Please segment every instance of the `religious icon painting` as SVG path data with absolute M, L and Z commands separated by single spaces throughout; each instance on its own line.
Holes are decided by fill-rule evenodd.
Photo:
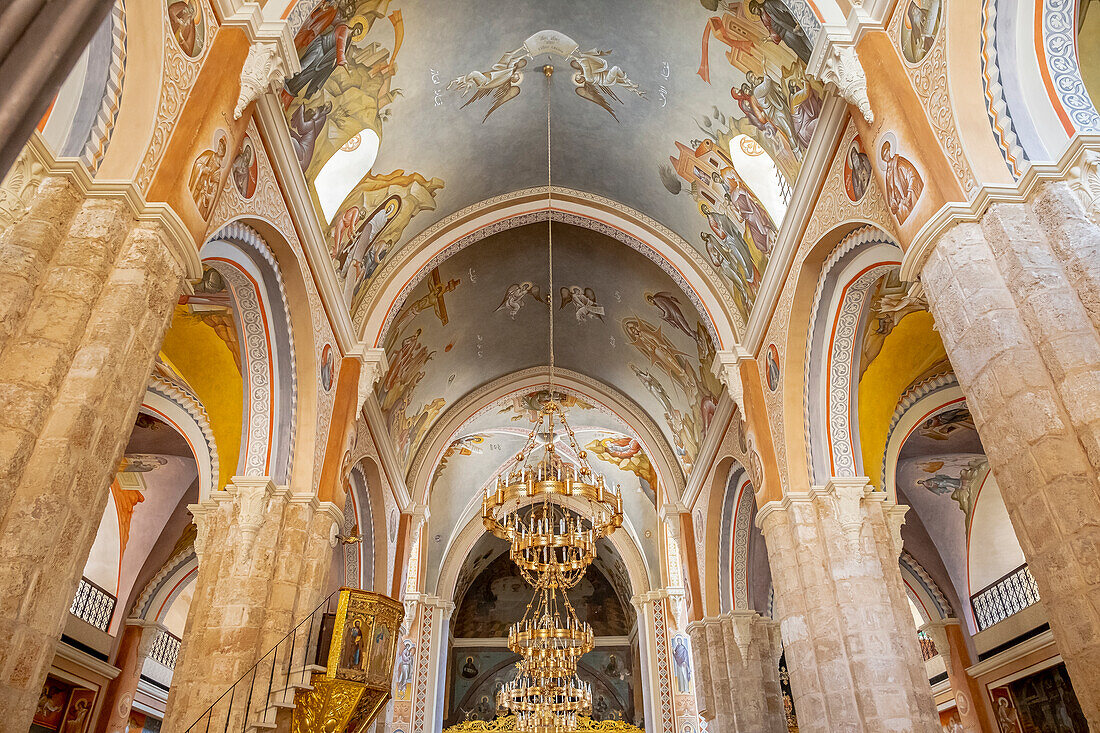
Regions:
M 330 391 L 332 386 L 334 373 L 334 358 L 331 344 L 326 344 L 323 349 L 321 354 L 320 369 L 320 375 L 321 383 L 326 392 Z
M 880 166 L 884 173 L 887 203 L 888 207 L 900 225 L 904 225 L 909 216 L 916 206 L 923 192 L 924 182 L 917 168 L 910 160 L 899 153 L 897 139 L 893 132 L 885 132 L 880 140 L 878 153 L 880 161 Z
M 67 709 L 61 729 L 62 733 L 85 733 L 88 729 L 96 694 L 92 689 L 76 688 L 73 692 Z
M 203 219 L 209 218 L 221 184 L 223 167 L 225 166 L 229 142 L 228 134 L 224 129 L 217 129 L 213 137 L 211 147 L 198 154 L 193 162 L 188 183 L 189 190 L 197 208 Z
M 60 729 L 74 686 L 52 676 L 48 676 L 45 682 L 37 704 L 33 719 L 33 724 L 52 731 L 56 731 Z
M 900 33 L 900 44 L 902 53 L 906 60 L 915 64 L 921 62 L 935 43 L 940 28 L 942 16 L 942 0 L 909 0 L 902 18 Z
M 990 693 L 993 703 L 995 718 L 1002 733 L 1023 733 L 1012 694 L 1008 686 L 1002 686 L 991 689 Z
M 861 140 L 858 135 L 852 141 L 845 159 L 844 170 L 844 178 L 845 188 L 848 198 L 854 203 L 861 201 L 871 183 L 871 165 L 868 157 L 863 148 Z
M 778 388 L 780 376 L 779 359 L 777 348 L 774 343 L 768 345 L 766 356 L 766 373 L 769 390 L 773 392 Z
M 202 54 L 205 40 L 205 23 L 200 0 L 167 0 L 167 13 L 173 36 L 176 42 L 185 55 L 192 59 L 197 58 Z
M 250 199 L 254 195 L 258 177 L 258 163 L 255 146 L 251 139 L 247 135 L 231 165 L 231 175 L 238 193 L 245 199 Z

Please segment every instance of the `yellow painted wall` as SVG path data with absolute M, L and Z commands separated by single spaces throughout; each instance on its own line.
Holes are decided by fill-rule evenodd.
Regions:
M 189 314 L 185 306 L 177 306 L 172 324 L 164 340 L 163 351 L 173 366 L 193 388 L 207 411 L 219 456 L 219 473 L 218 490 L 223 489 L 235 473 L 238 463 L 243 423 L 243 382 L 228 347 L 209 326 Z
M 934 320 L 928 311 L 918 311 L 904 316 L 885 339 L 881 351 L 866 370 L 859 384 L 858 415 L 862 458 L 865 472 L 875 487 L 881 489 L 883 485 L 881 470 L 891 418 L 903 393 L 916 378 L 947 357 L 941 338 L 933 329 Z

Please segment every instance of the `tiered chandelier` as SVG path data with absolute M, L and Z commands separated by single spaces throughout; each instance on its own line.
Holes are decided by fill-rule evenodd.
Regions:
M 541 408 L 525 444 L 483 496 L 483 522 L 487 530 L 510 543 L 510 555 L 525 581 L 536 589 L 522 619 L 509 627 L 508 648 L 521 657 L 515 678 L 501 686 L 497 694 L 497 707 L 515 715 L 517 731 L 524 733 L 566 733 L 576 728 L 577 716 L 591 712 L 592 686 L 580 680 L 576 672 L 579 659 L 594 648 L 594 635 L 590 624 L 580 621 L 565 592 L 580 582 L 596 555 L 596 541 L 609 535 L 623 523 L 621 493 L 606 486 L 602 478 L 595 475 L 554 394 L 554 308 L 549 308 L 549 397 Z M 548 263 L 550 295 L 554 294 L 552 229 L 551 128 L 549 88 L 552 66 L 542 67 L 547 80 Z M 560 430 L 576 463 L 567 460 L 555 447 Z

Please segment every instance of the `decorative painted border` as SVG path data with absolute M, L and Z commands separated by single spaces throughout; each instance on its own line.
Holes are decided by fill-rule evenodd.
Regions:
M 755 494 L 751 481 L 745 480 L 736 495 L 732 545 L 733 549 L 732 565 L 733 577 L 733 610 L 749 610 L 748 589 L 748 554 L 751 532 L 755 528 L 751 521 L 752 513 L 755 507 Z
M 426 708 L 428 703 L 427 696 L 431 650 L 432 627 L 434 607 L 430 605 L 419 604 L 421 613 L 417 654 L 417 670 L 413 693 L 412 733 L 422 733 L 425 729 Z
M 890 445 L 895 429 L 904 416 L 912 406 L 924 398 L 936 392 L 949 388 L 959 386 L 957 378 L 953 372 L 948 372 L 943 374 L 932 376 L 912 386 L 903 394 L 894 410 L 887 432 L 886 446 Z M 887 457 L 889 451 L 884 451 L 881 467 L 881 474 L 886 485 Z
M 127 54 L 127 35 L 125 11 L 125 0 L 116 0 L 113 6 L 111 15 L 112 33 L 112 48 L 103 97 L 99 110 L 90 130 L 83 150 L 79 158 L 93 177 L 106 153 L 113 134 L 120 108 Z
M 899 262 L 875 267 L 844 286 L 846 291 L 836 317 L 835 334 L 828 352 L 827 373 L 826 421 L 827 441 L 831 456 L 832 476 L 855 476 L 854 446 L 850 434 L 850 408 L 851 368 L 854 357 L 854 340 L 867 291 L 888 269 L 901 266 Z M 821 312 L 822 299 L 829 274 L 845 257 L 860 247 L 878 244 L 894 246 L 901 255 L 901 248 L 891 236 L 876 227 L 864 225 L 849 233 L 834 249 L 823 263 L 811 307 L 811 323 L 807 333 L 806 358 L 804 369 L 803 410 L 808 475 L 814 480 L 814 427 L 812 423 L 810 399 L 817 392 L 811 388 L 812 369 L 815 363 L 814 339 L 818 318 L 826 315 Z
M 249 366 L 249 462 L 255 459 L 251 456 L 253 429 L 253 404 L 257 406 L 255 421 L 267 416 L 269 427 L 266 441 L 271 447 L 271 456 L 277 455 L 276 434 L 276 423 L 270 409 L 266 409 L 257 402 L 263 398 L 262 392 L 266 389 L 266 406 L 274 405 L 274 389 L 272 372 L 275 365 L 273 351 L 263 312 L 262 297 L 256 293 L 250 278 L 237 268 L 229 278 L 234 281 L 234 298 L 238 300 L 238 312 L 246 337 L 246 355 Z M 274 274 L 274 284 L 287 328 L 288 350 L 287 381 L 289 405 L 280 405 L 280 411 L 288 411 L 287 450 L 286 477 L 292 474 L 296 436 L 297 390 L 297 365 L 291 311 L 280 266 L 268 244 L 253 228 L 239 222 L 233 222 L 220 229 L 206 241 L 222 241 L 247 248 L 266 262 Z M 269 457 L 263 463 L 268 474 L 253 474 L 248 472 L 250 463 L 246 463 L 245 475 L 269 475 L 271 469 Z M 250 308 L 247 324 L 241 307 Z M 262 342 L 253 340 L 261 331 L 265 337 Z M 262 365 L 268 365 L 267 374 L 263 373 Z M 264 281 L 265 290 L 269 290 L 271 285 Z
M 996 28 L 998 0 L 983 0 L 981 16 L 980 54 L 981 72 L 988 118 L 994 137 L 1014 180 L 1018 180 L 1029 161 L 1025 150 L 1020 146 L 1001 81 L 1001 74 L 999 65 Z
M 168 559 L 157 573 L 144 587 L 133 607 L 132 617 L 147 619 L 152 604 L 160 592 L 175 575 L 189 564 L 198 562 L 194 546 L 190 544 Z
M 919 582 L 928 595 L 936 604 L 941 619 L 951 616 L 951 605 L 935 582 L 923 567 L 908 550 L 903 550 L 899 559 L 899 564 L 911 573 Z
M 1100 115 L 1095 108 L 1082 79 L 1076 51 L 1076 29 L 1075 14 L 1078 0 L 1045 0 L 1042 15 L 1042 49 L 1045 55 L 1046 66 L 1051 76 L 1054 91 L 1077 132 L 1100 132 Z M 1074 130 L 1067 130 L 1071 136 Z
M 665 601 L 662 597 L 653 601 L 653 612 L 655 636 L 655 653 L 658 675 L 658 689 L 661 718 L 659 722 L 662 733 L 675 733 L 675 724 L 672 700 L 671 670 L 668 657 L 668 633 L 665 615 Z
M 209 418 L 204 406 L 195 394 L 155 375 L 150 380 L 147 391 L 161 397 L 182 409 L 195 423 L 203 437 L 210 460 L 210 483 L 211 491 L 218 490 L 220 464 L 215 439 L 210 425 Z

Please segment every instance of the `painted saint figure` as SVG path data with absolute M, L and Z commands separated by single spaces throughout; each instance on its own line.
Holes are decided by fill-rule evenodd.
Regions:
M 362 623 L 361 619 L 356 619 L 345 627 L 344 638 L 344 649 L 341 662 L 341 667 L 352 669 L 362 669 L 364 660 L 362 643 L 363 637 L 361 627 Z
M 781 0 L 749 0 L 748 9 L 751 14 L 758 17 L 768 33 L 768 37 L 776 44 L 784 43 L 805 63 L 809 62 L 812 51 L 812 45 L 804 32 L 786 6 Z
M 920 198 L 924 183 L 914 164 L 904 157 L 894 152 L 890 138 L 883 141 L 880 150 L 880 155 L 885 172 L 886 191 L 888 206 L 900 224 L 904 224 Z
M 859 202 L 865 194 L 871 179 L 871 167 L 868 156 L 863 152 L 857 140 L 853 142 L 848 155 L 848 168 L 849 172 L 848 189 L 849 196 L 853 202 Z
M 692 675 L 690 653 L 686 638 L 681 634 L 674 637 L 673 642 L 673 656 L 678 692 L 682 694 L 691 694 L 691 687 Z
M 399 694 L 407 691 L 407 687 L 411 684 L 412 680 L 413 663 L 415 655 L 415 645 L 406 638 L 402 644 L 402 649 L 398 656 L 396 667 L 396 688 Z
M 215 199 L 220 181 L 220 175 L 227 151 L 227 139 L 223 134 L 219 139 L 215 149 L 208 149 L 198 155 L 193 164 L 189 181 L 189 190 L 201 215 L 204 219 L 208 218 Z
M 336 69 L 347 65 L 347 53 L 353 42 L 363 35 L 366 29 L 362 21 L 357 21 L 350 27 L 338 11 L 332 18 L 331 24 L 316 36 L 309 44 L 300 58 L 301 70 L 285 82 L 282 98 L 284 108 L 289 108 L 293 99 L 304 93 L 304 99 L 310 99 L 320 91 Z
M 195 57 L 201 52 L 203 43 L 201 23 L 202 18 L 201 11 L 195 6 L 195 0 L 176 0 L 168 5 L 167 9 L 169 22 L 175 38 L 181 49 L 189 57 Z
M 322 131 L 333 108 L 331 102 L 327 102 L 319 108 L 308 108 L 304 105 L 298 107 L 291 116 L 289 123 L 293 147 L 298 161 L 303 171 L 307 170 L 314 154 L 316 142 Z

